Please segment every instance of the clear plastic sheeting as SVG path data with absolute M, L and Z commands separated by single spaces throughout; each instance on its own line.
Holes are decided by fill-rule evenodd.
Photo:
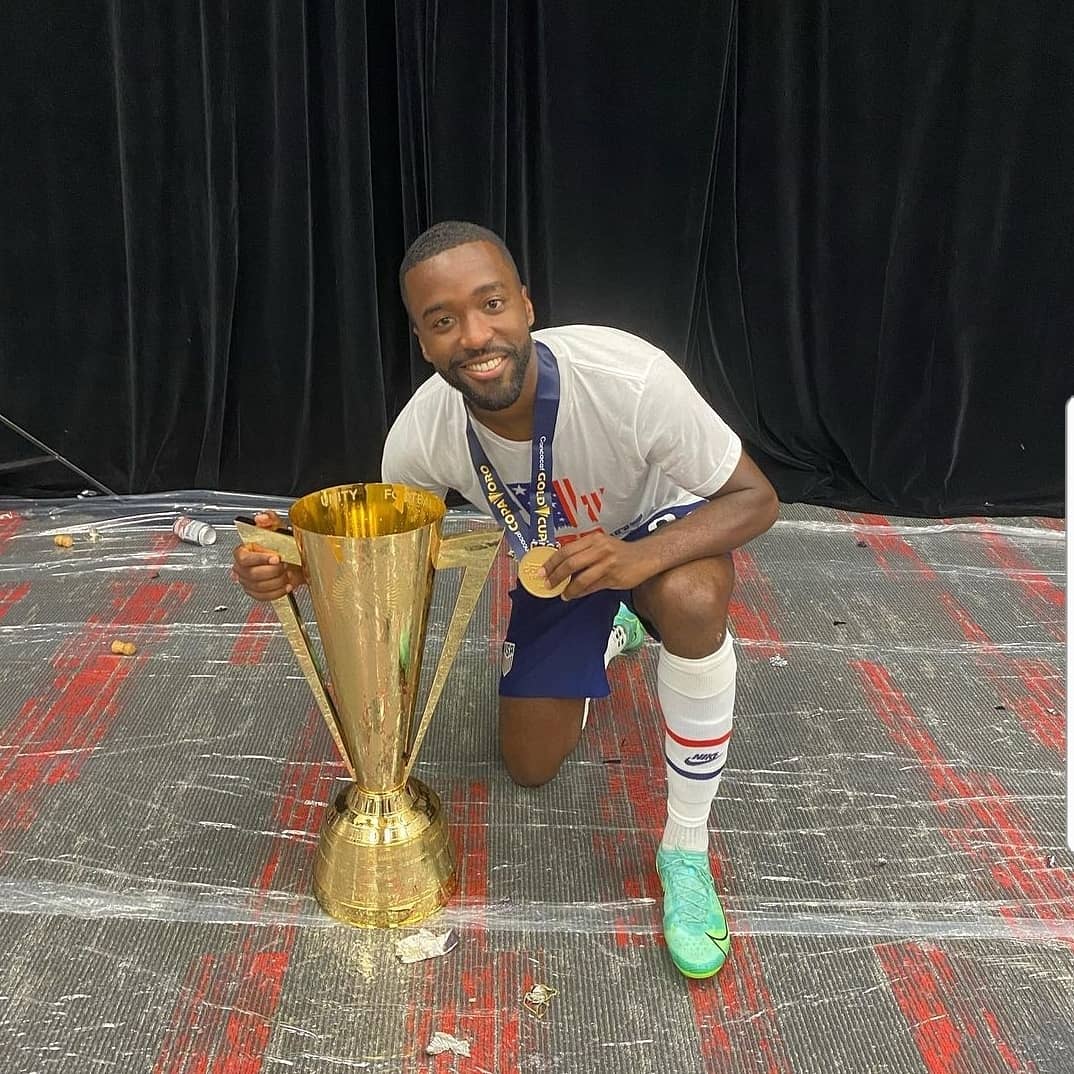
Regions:
M 1074 1067 L 1071 954 L 1074 944 L 1074 861 L 1065 846 L 1064 533 L 1055 519 L 914 521 L 790 506 L 770 532 L 739 554 L 732 618 L 740 660 L 734 742 L 711 823 L 714 866 L 734 937 L 731 960 L 715 980 L 688 985 L 666 958 L 653 856 L 663 821 L 662 735 L 655 687 L 656 643 L 611 664 L 612 698 L 594 703 L 582 741 L 555 781 L 535 791 L 513 786 L 496 756 L 496 689 L 511 567 L 499 560 L 445 690 L 417 769 L 442 798 L 461 861 L 459 895 L 426 929 L 457 932 L 459 945 L 445 957 L 401 965 L 396 934 L 350 929 L 324 916 L 311 895 L 311 870 L 324 803 L 343 786 L 344 771 L 270 607 L 252 604 L 229 579 L 234 519 L 287 501 L 200 491 L 166 496 L 0 503 L 0 1054 L 5 1074 L 45 1071 L 420 1071 L 449 1062 L 484 1071 L 1029 1071 L 1058 1074 Z M 180 513 L 213 524 L 220 539 L 207 548 L 178 541 L 170 527 Z M 443 636 L 450 586 L 437 589 L 428 635 L 427 672 Z M 424 1049 L 437 1031 L 470 1043 L 470 1058 L 427 1058 Z M 557 994 L 540 1020 L 524 1012 L 521 1000 L 539 983 Z M 484 524 L 473 512 L 452 512 L 448 529 Z M 111 653 L 116 638 L 135 644 L 134 656 Z

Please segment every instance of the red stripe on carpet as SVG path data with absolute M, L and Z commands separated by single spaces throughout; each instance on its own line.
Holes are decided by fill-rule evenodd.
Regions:
M 271 847 L 255 884 L 259 891 L 279 889 L 303 896 L 312 891 L 312 861 L 327 805 L 338 777 L 345 775 L 346 770 L 338 756 L 318 709 L 312 707 L 298 736 L 295 756 L 285 763 L 273 817 L 279 836 Z M 323 760 L 315 759 L 320 751 L 325 755 Z
M 766 579 L 760 571 L 752 554 L 743 549 L 738 549 L 733 556 L 736 574 L 735 590 L 729 608 L 733 634 L 740 640 L 754 642 L 761 656 L 786 656 L 786 647 L 775 624 L 782 616 L 778 601 Z
M 445 817 L 451 836 L 454 840 L 459 871 L 459 893 L 453 901 L 455 905 L 483 908 L 487 905 L 489 878 L 488 845 L 489 799 L 488 784 L 484 781 L 472 781 L 468 785 L 456 787 L 451 797 L 451 803 Z
M 944 591 L 939 594 L 940 603 L 953 623 L 959 628 L 968 642 L 987 651 L 990 658 L 999 655 L 994 643 L 990 637 L 963 606 L 948 592 Z
M 612 694 L 609 698 L 596 700 L 591 706 L 589 722 L 583 735 L 595 736 L 602 758 L 620 760 L 624 766 L 640 767 L 648 770 L 652 778 L 663 782 L 663 719 L 656 694 L 646 674 L 646 668 L 653 658 L 643 651 L 619 656 L 609 664 L 608 673 Z
M 968 611 L 948 592 L 940 592 L 940 602 L 952 622 L 960 629 L 967 641 L 980 650 L 979 666 L 1005 707 L 1014 713 L 1025 730 L 1044 747 L 1060 752 L 1065 749 L 1065 719 L 1063 715 L 1062 676 L 1056 668 L 1043 662 L 1009 658 L 974 620 Z M 1019 681 L 1025 691 L 1022 697 L 1011 688 L 1014 680 Z
M 195 958 L 178 998 L 152 1074 L 260 1074 L 278 1008 L 297 931 L 289 925 L 246 929 L 234 950 Z M 282 772 L 274 812 L 280 836 L 267 845 L 265 857 L 251 884 L 257 892 L 277 888 L 294 893 L 296 905 L 310 890 L 315 842 L 300 833 L 311 832 L 315 838 L 335 777 L 345 770 L 336 759 L 319 711 L 312 707 L 297 731 Z
M 232 647 L 229 657 L 229 664 L 237 666 L 256 665 L 260 663 L 266 649 L 278 632 L 272 629 L 272 625 L 279 625 L 279 620 L 270 602 L 257 601 L 253 603 L 245 622 Z
M 866 513 L 836 512 L 837 517 L 859 527 L 868 527 L 863 531 L 859 530 L 859 535 L 871 550 L 877 563 L 885 573 L 896 573 L 901 565 L 900 560 L 910 567 L 914 573 L 924 579 L 932 581 L 937 577 L 933 569 L 907 541 L 902 535 L 890 531 L 892 523 L 884 516 Z
M 2 620 L 9 611 L 30 592 L 31 583 L 25 582 L 18 585 L 7 587 L 0 587 L 0 620 Z
M 1062 671 L 1046 661 L 1021 658 L 1011 658 L 1010 663 L 1017 672 L 1024 689 L 1042 705 L 1061 710 L 1065 701 L 1065 694 Z
M 884 667 L 868 661 L 855 661 L 850 665 L 858 674 L 870 706 L 887 729 L 894 744 L 912 754 L 920 764 L 941 823 L 937 830 L 948 843 L 976 865 L 967 874 L 987 898 L 1006 897 L 1017 901 L 998 910 L 1013 921 L 1028 914 L 1045 923 L 1054 922 L 1065 926 L 1074 914 L 1074 879 L 1068 873 L 1049 869 L 1028 819 L 1014 804 L 1011 793 L 996 776 L 957 771 L 942 755 L 936 742 Z M 1074 946 L 1057 928 L 1056 937 L 1070 948 Z M 980 882 L 983 872 L 991 876 L 994 888 Z
M 522 1069 L 521 1044 L 521 1005 L 510 1002 L 498 1010 L 499 1032 L 498 1064 L 494 1068 L 500 1071 L 518 1071 Z M 523 975 L 518 971 L 522 953 L 504 952 L 497 956 L 498 976 L 507 996 L 511 996 L 513 990 L 520 998 L 536 984 L 529 967 Z M 539 1034 L 534 1024 L 527 1035 L 526 1055 L 534 1054 L 539 1044 Z M 552 1014 L 549 1018 L 554 1017 L 556 999 L 552 998 Z M 546 978 L 542 983 L 553 984 L 557 983 Z
M 1044 615 L 1053 615 L 1065 608 L 1065 595 L 1063 589 L 1056 585 L 1009 540 L 1005 537 L 993 532 L 983 532 L 980 536 L 983 541 L 989 559 L 1003 570 L 1005 574 L 1021 591 L 1028 605 Z
M 230 1008 L 223 1029 L 223 1051 L 216 1055 L 209 1070 L 212 1074 L 257 1074 L 262 1069 L 264 1052 L 271 1036 L 274 1015 L 278 1006 L 289 958 L 289 951 L 293 935 L 275 937 L 262 949 L 254 950 L 252 938 L 245 944 L 230 974 L 231 979 L 240 983 L 237 992 L 230 1001 Z M 286 933 L 293 934 L 293 930 L 287 928 Z
M 216 956 L 202 955 L 194 963 L 182 988 L 152 1074 L 260 1074 L 264 1053 L 271 1035 L 274 1015 L 278 1006 L 294 934 L 293 928 L 283 928 L 273 934 L 272 930 L 254 930 L 236 952 Z
M 878 945 L 876 953 L 921 1058 L 930 1074 L 978 1074 L 970 1064 L 975 1062 L 967 1035 L 949 1009 L 940 983 L 932 971 L 924 952 L 917 944 L 908 943 L 901 945 Z
M 435 1030 L 452 1031 L 445 1026 L 454 1024 L 454 1015 L 441 1026 L 437 1021 L 449 1012 L 435 1006 L 435 997 L 438 993 L 437 984 L 443 960 L 433 960 L 410 967 L 412 974 L 403 1027 L 403 1040 L 408 1051 L 399 1068 L 400 1074 L 423 1074 L 430 1069 L 433 1060 L 426 1056 L 425 1049 Z M 444 1053 L 436 1063 L 440 1063 L 448 1053 Z M 452 957 L 463 957 L 459 951 Z M 465 1001 L 460 995 L 459 1006 Z M 432 1069 L 442 1069 L 440 1064 Z
M 489 952 L 485 934 L 481 933 L 470 943 L 449 958 L 461 961 L 458 986 L 453 986 L 445 975 L 452 962 L 443 962 L 436 994 L 453 997 L 449 1004 L 430 1009 L 431 987 L 425 990 L 422 1016 L 408 1018 L 406 1044 L 412 1051 L 401 1068 L 408 1074 L 431 1070 L 438 1072 L 459 1071 L 515 1072 L 523 1069 L 524 1063 L 520 1055 L 521 1003 L 524 993 L 534 983 L 528 969 L 524 977 L 519 970 L 522 952 Z M 424 1050 L 435 1031 L 448 1033 L 470 1044 L 470 1059 L 459 1058 L 448 1051 L 430 1059 L 424 1055 Z M 536 1039 L 528 1042 L 527 1055 L 532 1056 L 540 1046 Z
M 2 732 L 10 751 L 0 762 L 0 830 L 23 830 L 36 816 L 47 786 L 76 779 L 89 755 L 104 738 L 120 713 L 120 687 L 149 661 L 152 643 L 167 633 L 149 628 L 168 622 L 177 609 L 187 601 L 193 588 L 188 584 L 149 581 L 123 596 L 119 585 L 113 617 L 105 623 L 91 616 L 80 634 L 60 645 L 51 662 L 57 673 L 50 688 L 26 700 L 18 716 Z M 135 657 L 115 656 L 109 650 L 110 642 L 119 635 L 141 646 Z
M 205 1074 L 208 1066 L 208 1055 L 196 1049 L 194 1042 L 211 1030 L 219 1015 L 218 1008 L 206 1006 L 217 970 L 216 959 L 207 955 L 196 960 L 180 988 L 181 1002 L 176 1005 L 158 1058 L 153 1068 L 153 1074 Z
M 1062 674 L 1057 668 L 1039 661 L 1011 660 L 1008 664 L 1028 696 L 1015 698 L 1008 688 L 1010 680 L 997 671 L 988 677 L 1000 688 L 1005 707 L 1014 712 L 1023 728 L 1043 746 L 1065 757 L 1066 741 L 1066 721 L 1062 710 L 1063 702 L 1057 698 L 1062 689 Z
M 1020 1058 L 1015 1052 L 1010 1042 L 1011 1036 L 1003 1032 L 999 1024 L 999 1016 L 994 1012 L 986 1008 L 981 1008 L 980 1012 L 988 1034 L 997 1054 L 1013 1074 L 1022 1074 L 1033 1069 L 1030 1063 Z
M 1001 1030 L 997 1016 L 979 1003 L 972 990 L 968 989 L 943 950 L 932 945 L 903 943 L 877 945 L 876 954 L 923 1063 L 930 1074 L 978 1074 L 983 1070 L 998 1070 L 997 1061 L 1014 1074 L 1024 1074 L 1033 1068 L 1029 1061 L 1018 1056 L 1009 1038 Z
M 480 930 L 451 956 L 413 969 L 423 977 L 411 987 L 404 1026 L 405 1055 L 400 1068 L 403 1074 L 417 1074 L 424 1071 L 442 1072 L 468 1070 L 519 1071 L 519 1007 L 523 993 L 518 970 L 520 956 L 514 952 L 489 953 L 486 932 Z M 435 1032 L 442 1032 L 469 1042 L 470 1059 L 460 1059 L 449 1051 L 427 1058 L 425 1049 Z M 439 1004 L 435 997 L 445 997 Z
M 645 672 L 654 657 L 644 650 L 615 658 L 607 669 L 614 694 L 593 704 L 585 736 L 594 739 L 599 756 L 610 763 L 605 766 L 607 790 L 597 798 L 601 824 L 595 827 L 591 836 L 595 857 L 604 863 L 607 874 L 618 879 L 625 899 L 660 899 L 662 895 L 655 867 L 655 852 L 663 829 L 666 813 L 666 788 L 663 759 L 663 722 L 658 703 Z M 614 928 L 617 947 L 645 946 L 655 941 L 651 937 L 634 933 L 626 916 L 617 916 Z
M 25 523 L 24 516 L 12 512 L 0 513 L 0 553 L 1 555 L 9 541 L 18 533 Z
M 731 957 L 714 979 L 688 982 L 689 994 L 694 1016 L 704 1074 L 720 1074 L 737 1069 L 764 1070 L 766 1074 L 792 1074 L 794 1066 L 783 1038 L 772 995 L 767 985 L 755 939 L 749 935 L 735 933 L 733 937 Z
M 949 592 L 941 591 L 939 597 L 941 605 L 969 642 L 983 650 L 983 671 L 1007 707 L 1013 711 L 1025 729 L 1040 743 L 1050 749 L 1063 749 L 1065 722 L 1060 714 L 1062 704 L 1042 703 L 1039 693 L 1030 688 L 1030 698 L 1019 698 L 1010 688 L 1011 676 L 1004 672 L 1012 669 L 1018 677 L 1025 679 L 970 614 Z M 887 572 L 893 569 L 883 553 L 896 553 L 912 564 L 916 573 L 926 580 L 937 582 L 937 575 L 899 535 L 868 534 L 865 539 L 873 547 L 878 561 Z M 840 517 L 865 525 L 880 527 L 888 524 L 881 516 L 840 513 Z M 997 559 L 997 553 L 991 553 L 993 560 L 1010 570 L 1028 568 L 1028 563 L 1023 559 L 1017 561 L 1012 549 L 1011 554 Z M 994 547 L 1007 543 L 994 534 L 983 533 L 978 536 Z M 1057 626 L 1052 624 L 1050 628 L 1054 634 Z
M 495 969 L 499 961 L 487 951 L 484 933 L 481 938 L 473 959 L 468 958 L 461 974 L 461 986 L 456 1010 L 462 1010 L 460 1036 L 470 1042 L 471 1059 L 462 1063 L 490 1070 L 517 1070 L 513 1064 L 504 1068 L 496 1063 L 494 1057 L 497 1051 L 497 1021 L 501 1007 L 513 1002 L 506 990 L 498 992 Z M 438 1061 L 437 1070 L 445 1071 L 455 1066 L 454 1058 L 445 1053 Z M 422 1049 L 428 1040 L 419 1038 L 415 1043 Z M 433 1031 L 444 1028 L 439 1022 L 434 1022 Z M 439 1021 L 444 1021 L 443 1010 Z

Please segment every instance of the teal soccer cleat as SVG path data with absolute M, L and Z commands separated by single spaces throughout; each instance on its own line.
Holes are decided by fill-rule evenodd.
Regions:
M 725 963 L 730 949 L 730 936 L 721 904 L 715 889 L 706 852 L 663 849 L 657 851 L 656 864 L 664 894 L 663 930 L 669 953 L 675 965 L 684 976 L 693 979 L 703 979 L 715 975 Z
M 645 629 L 640 620 L 625 604 L 621 603 L 613 621 L 613 630 L 617 628 L 622 629 L 625 640 L 620 652 L 627 653 L 635 651 L 643 645 L 647 635 Z

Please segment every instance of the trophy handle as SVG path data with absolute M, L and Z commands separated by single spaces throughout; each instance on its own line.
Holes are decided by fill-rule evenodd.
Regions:
M 271 602 L 294 654 L 311 690 L 345 767 L 353 780 L 355 776 L 354 767 L 348 755 L 340 729 L 340 722 L 304 622 L 293 594 L 288 594 Z M 251 519 L 236 518 L 235 527 L 243 544 L 257 544 L 279 555 L 283 562 L 301 566 L 301 557 L 296 540 L 290 530 L 271 530 L 256 526 Z
M 437 571 L 459 567 L 464 571 L 441 653 L 414 741 L 407 755 L 403 777 L 404 783 L 408 780 L 434 711 L 500 546 L 503 531 L 486 529 L 478 532 L 459 534 L 444 538 L 441 543 L 435 567 Z

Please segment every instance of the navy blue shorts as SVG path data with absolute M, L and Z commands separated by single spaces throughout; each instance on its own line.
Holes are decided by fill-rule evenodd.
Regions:
M 630 591 L 602 590 L 572 601 L 534 597 L 516 584 L 509 594 L 512 608 L 502 655 L 500 695 L 508 697 L 599 698 L 609 696 L 610 690 L 604 664 L 604 656 L 614 619 L 621 601 L 633 610 Z M 659 526 L 690 513 L 706 501 L 701 500 L 691 504 L 669 507 L 655 513 L 622 538 L 628 541 L 644 537 Z M 649 634 L 658 637 L 652 625 L 642 620 Z

